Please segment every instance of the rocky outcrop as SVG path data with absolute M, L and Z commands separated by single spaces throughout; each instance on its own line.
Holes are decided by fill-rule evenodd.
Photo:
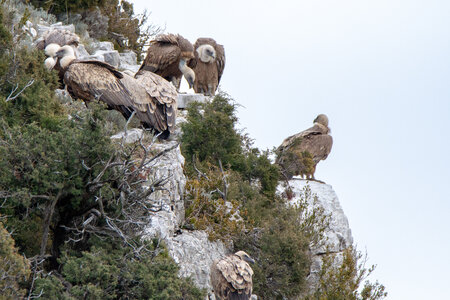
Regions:
M 306 198 L 311 209 L 313 209 L 315 205 L 323 208 L 325 214 L 330 215 L 330 223 L 324 234 L 324 240 L 316 246 L 311 248 L 312 256 L 312 263 L 310 273 L 307 279 L 308 285 L 312 291 L 317 284 L 319 279 L 318 276 L 322 266 L 322 255 L 331 253 L 336 254 L 335 264 L 340 264 L 343 251 L 353 244 L 353 239 L 347 218 L 341 206 L 337 196 L 331 185 L 315 181 L 311 181 L 295 178 L 288 182 L 293 195 L 289 203 L 294 205 L 298 203 L 301 199 L 305 199 L 305 187 L 309 185 L 313 198 Z M 286 189 L 287 185 L 283 183 L 279 185 L 278 190 L 281 194 Z M 315 194 L 317 197 L 317 202 L 314 204 L 313 200 Z

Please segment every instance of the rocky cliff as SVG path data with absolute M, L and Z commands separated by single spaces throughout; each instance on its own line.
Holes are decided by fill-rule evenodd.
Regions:
M 148 200 L 150 205 L 151 215 L 144 230 L 144 239 L 159 238 L 166 244 L 170 254 L 180 266 L 179 276 L 191 277 L 198 286 L 211 291 L 209 276 L 210 266 L 213 261 L 229 253 L 231 251 L 221 241 L 210 241 L 206 232 L 200 231 L 190 231 L 182 229 L 184 218 L 184 189 L 186 182 L 186 178 L 183 172 L 184 162 L 176 136 L 182 133 L 178 127 L 174 138 L 169 141 L 155 143 L 151 149 L 156 152 L 164 151 L 164 155 L 147 167 L 148 184 L 161 177 L 166 179 L 163 189 L 154 192 Z M 348 222 L 336 194 L 330 185 L 314 181 L 310 182 L 299 179 L 294 179 L 288 182 L 293 194 L 290 204 L 295 204 L 303 195 L 305 186 L 309 185 L 311 192 L 317 196 L 318 202 L 310 206 L 319 205 L 331 216 L 329 228 L 325 232 L 326 240 L 320 246 L 312 247 L 313 261 L 308 279 L 309 286 L 313 289 L 318 279 L 318 274 L 322 264 L 321 255 L 330 252 L 338 254 L 351 245 L 353 241 Z M 136 53 L 130 52 L 120 53 L 114 49 L 112 43 L 106 42 L 94 42 L 86 47 L 82 44 L 78 48 L 78 57 L 82 59 L 97 59 L 108 63 L 124 71 L 135 73 L 139 68 L 136 59 Z M 76 30 L 73 25 L 64 26 L 60 23 L 50 24 L 26 25 L 32 28 L 36 27 L 37 35 L 32 38 L 37 39 L 47 30 L 54 28 L 61 28 L 72 31 Z M 144 133 L 139 128 L 111 137 L 115 139 L 124 138 L 126 142 L 132 142 L 138 140 Z M 205 101 L 203 95 L 179 94 L 179 108 L 185 108 L 190 101 Z M 184 112 L 180 111 L 177 122 L 181 123 L 185 121 Z M 286 183 L 280 183 L 279 188 L 280 192 L 286 188 Z M 89 53 L 86 49 L 90 49 Z

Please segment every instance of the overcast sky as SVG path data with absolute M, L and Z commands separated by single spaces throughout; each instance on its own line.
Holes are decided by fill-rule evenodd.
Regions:
M 276 147 L 288 136 L 310 127 L 318 113 L 328 114 L 334 142 L 329 158 L 317 166 L 316 177 L 333 186 L 347 216 L 358 248 L 369 253 L 369 263 L 379 265 L 371 280 L 379 280 L 389 291 L 388 299 L 397 300 L 449 299 L 448 287 L 450 263 L 450 148 L 450 0 L 371 0 L 223 1 L 198 1 L 134 0 L 136 12 L 146 9 L 151 12 L 150 23 L 166 27 L 166 32 L 179 33 L 194 43 L 198 37 L 212 37 L 226 48 L 226 64 L 220 87 L 243 106 L 239 111 L 240 126 L 255 140 L 255 145 L 262 149 Z

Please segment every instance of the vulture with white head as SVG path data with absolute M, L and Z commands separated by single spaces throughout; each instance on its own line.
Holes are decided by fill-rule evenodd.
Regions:
M 218 44 L 213 38 L 198 38 L 194 45 L 195 62 L 193 68 L 195 75 L 194 89 L 196 93 L 201 93 L 209 96 L 213 96 L 218 86 L 225 67 L 225 53 L 223 45 Z
M 255 262 L 245 251 L 239 251 L 234 254 L 227 256 L 223 259 L 214 261 L 211 267 L 210 277 L 216 300 L 247 300 L 251 298 L 253 285 L 252 279 L 253 271 L 249 264 Z
M 168 82 L 159 76 L 149 72 L 143 72 L 137 79 L 122 73 L 109 64 L 99 61 L 83 61 L 75 59 L 73 49 L 69 46 L 64 46 L 56 53 L 60 60 L 60 64 L 64 72 L 64 82 L 70 95 L 76 99 L 81 99 L 87 102 L 97 100 L 101 101 L 107 104 L 108 108 L 117 110 L 127 119 L 135 112 L 136 116 L 141 122 L 144 127 L 154 130 L 157 133 L 161 133 L 160 138 L 168 138 L 170 134 L 174 132 L 176 113 L 177 107 L 176 102 L 177 94 L 175 88 Z
M 288 181 L 294 176 L 301 175 L 302 177 L 306 175 L 307 179 L 314 179 L 314 175 L 317 163 L 321 160 L 325 160 L 328 156 L 332 148 L 333 140 L 329 134 L 330 130 L 328 126 L 328 117 L 324 114 L 319 114 L 314 121 L 314 126 L 308 129 L 287 138 L 283 142 L 276 151 L 277 155 L 276 163 L 280 165 L 282 173 Z
M 184 76 L 188 83 L 190 88 L 194 86 L 195 75 L 194 71 L 188 66 L 193 58 L 194 60 L 194 48 L 190 42 L 179 34 L 160 34 L 151 43 L 147 51 L 147 54 L 142 65 L 136 75 L 136 79 L 144 71 L 149 71 L 159 75 L 168 81 L 172 82 L 177 89 L 178 90 L 180 86 L 182 76 Z

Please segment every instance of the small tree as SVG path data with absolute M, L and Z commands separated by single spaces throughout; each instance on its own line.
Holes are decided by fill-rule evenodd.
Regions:
M 365 265 L 367 261 L 367 255 L 364 256 L 353 247 L 348 247 L 342 254 L 342 261 L 337 259 L 336 254 L 330 254 L 323 257 L 323 264 L 320 272 L 319 283 L 312 295 L 306 297 L 305 300 L 310 300 L 314 299 L 323 300 L 329 299 L 344 300 L 371 300 L 384 299 L 387 295 L 384 286 L 378 282 L 372 283 L 366 279 L 363 287 L 360 289 L 362 282 L 375 270 L 374 264 L 367 269 Z

